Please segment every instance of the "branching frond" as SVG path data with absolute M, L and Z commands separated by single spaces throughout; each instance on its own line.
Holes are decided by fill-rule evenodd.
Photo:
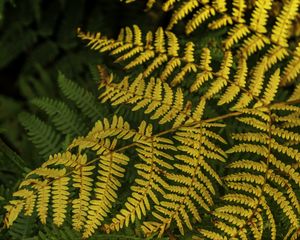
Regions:
M 135 164 L 138 176 L 135 180 L 135 184 L 131 187 L 132 193 L 127 199 L 124 204 L 125 208 L 121 209 L 111 221 L 111 223 L 106 225 L 105 229 L 109 232 L 115 230 L 119 230 L 124 227 L 129 225 L 130 222 L 134 222 L 136 218 L 140 219 L 148 214 L 152 207 L 153 203 L 159 204 L 159 198 L 165 194 L 165 189 L 170 188 L 163 176 L 169 171 L 173 169 L 172 164 L 167 162 L 173 160 L 173 157 L 164 151 L 176 151 L 172 141 L 166 138 L 154 136 L 152 132 L 152 124 L 146 125 L 145 120 L 139 125 L 139 130 L 133 140 L 137 145 L 136 150 L 141 161 L 141 163 Z
M 56 128 L 64 134 L 69 134 L 74 136 L 84 134 L 87 128 L 84 122 L 78 114 L 73 110 L 68 107 L 64 102 L 47 98 L 38 98 L 33 100 L 31 102 L 42 110 L 46 112 L 53 122 Z
M 281 12 L 277 18 L 274 28 L 272 30 L 271 40 L 276 44 L 281 46 L 286 47 L 288 46 L 288 42 L 289 34 L 288 32 L 291 27 L 292 21 L 293 20 L 294 20 L 297 13 L 300 2 L 299 0 L 289 0 L 283 7 L 282 11 Z
M 25 112 L 19 115 L 19 120 L 26 130 L 30 140 L 34 143 L 40 154 L 45 157 L 49 156 L 49 155 L 59 151 L 61 149 L 60 148 L 59 144 L 61 139 L 61 135 L 50 125 L 47 124 L 35 116 Z
M 122 28 L 116 39 L 106 37 L 99 33 L 84 33 L 79 30 L 78 35 L 91 48 L 102 53 L 108 53 L 121 67 L 119 73 L 110 73 L 99 65 L 99 98 L 102 104 L 111 107 L 100 107 L 95 96 L 61 74 L 58 78 L 59 88 L 70 104 L 46 98 L 35 99 L 31 102 L 53 120 L 49 125 L 33 115 L 22 113 L 20 119 L 32 141 L 47 159 L 41 166 L 27 173 L 5 208 L 4 226 L 8 228 L 21 216 L 37 216 L 39 222 L 47 225 L 40 233 L 45 239 L 60 235 L 51 234 L 48 225 L 50 221 L 57 227 L 68 229 L 69 223 L 76 232 L 73 239 L 103 238 L 123 238 L 123 233 L 140 238 L 162 238 L 175 239 L 180 233 L 185 238 L 218 240 L 227 239 L 257 240 L 298 239 L 300 234 L 300 105 L 300 86 L 297 78 L 300 71 L 300 44 L 291 30 L 299 16 L 299 0 L 274 1 L 268 0 L 211 0 L 165 0 L 158 3 L 157 8 L 172 12 L 167 30 L 160 27 L 145 34 L 137 25 Z M 179 22 L 189 36 L 184 39 L 170 30 Z M 64 135 L 75 137 L 71 143 L 59 144 Z M 158 0 L 148 0 L 145 5 L 148 11 Z M 93 127 L 87 132 L 86 120 L 93 121 Z M 196 36 L 196 31 L 200 26 L 203 31 Z M 135 0 L 124 0 L 129 3 Z
M 100 86 L 105 86 L 105 92 L 100 95 L 100 100 L 101 98 L 103 103 L 110 99 L 112 105 L 124 104 L 125 103 L 134 104 L 132 111 L 138 110 L 142 108 L 146 108 L 144 112 L 147 114 L 151 114 L 151 119 L 160 119 L 159 123 L 163 124 L 167 122 L 174 121 L 174 126 L 178 126 L 188 118 L 191 116 L 190 106 L 189 102 L 184 103 L 184 98 L 182 90 L 179 87 L 175 92 L 168 84 L 163 82 L 158 79 L 156 80 L 152 77 L 147 85 L 141 74 L 129 85 L 127 76 L 119 83 L 104 83 Z
M 60 89 L 65 96 L 76 104 L 76 108 L 77 106 L 82 112 L 82 113 L 93 121 L 95 121 L 101 117 L 102 116 L 101 111 L 98 106 L 97 104 L 97 100 L 94 96 L 93 94 L 81 87 L 76 83 L 68 79 L 61 73 L 59 73 L 58 80 L 58 84 Z
M 224 141 L 219 135 L 216 139 L 212 133 L 210 128 L 215 126 L 212 124 L 207 124 L 203 123 L 193 127 L 185 127 L 176 132 L 175 138 L 179 143 L 178 149 L 181 154 L 175 155 L 179 162 L 173 165 L 177 169 L 176 173 L 167 174 L 166 177 L 171 183 L 168 188 L 168 193 L 163 196 L 163 200 L 155 206 L 156 210 L 152 215 L 160 222 L 153 227 L 153 223 L 145 223 L 143 227 L 144 231 L 148 235 L 159 230 L 161 236 L 174 220 L 181 234 L 184 234 L 184 225 L 189 229 L 193 229 L 192 222 L 192 218 L 201 221 L 201 215 L 210 211 L 210 208 L 213 204 L 213 197 L 216 192 L 216 184 L 223 184 L 220 177 L 211 165 L 211 161 L 225 161 L 227 154 L 220 148 L 212 142 L 220 139 Z
M 246 117 L 240 118 L 240 121 L 252 127 L 254 131 L 243 133 L 234 134 L 232 138 L 241 143 L 237 143 L 226 153 L 233 154 L 241 153 L 248 154 L 249 158 L 236 160 L 227 166 L 234 171 L 224 178 L 226 184 L 230 191 L 223 196 L 224 205 L 215 209 L 212 214 L 216 217 L 215 224 L 216 232 L 221 231 L 229 238 L 242 238 L 249 239 L 245 236 L 253 236 L 253 239 L 260 239 L 266 230 L 269 232 L 270 239 L 277 239 L 277 221 L 283 221 L 275 215 L 273 202 L 286 218 L 294 228 L 299 228 L 299 199 L 295 191 L 300 185 L 300 173 L 286 162 L 292 162 L 296 163 L 300 161 L 298 149 L 290 147 L 284 146 L 283 143 L 287 139 L 295 139 L 294 133 L 286 131 L 284 128 L 282 116 L 278 115 L 275 111 L 278 107 L 269 109 L 252 111 L 251 117 Z M 214 231 L 205 229 L 200 229 L 200 233 L 209 239 L 213 239 Z M 263 213 L 269 221 L 268 225 L 262 218 Z M 237 173 L 234 169 L 240 169 Z
M 118 143 L 117 139 L 111 140 L 108 138 L 116 135 L 120 139 L 127 139 L 140 134 L 137 131 L 131 130 L 129 124 L 120 117 L 115 116 L 110 124 L 107 119 L 97 122 L 95 126 L 86 137 L 80 137 L 74 140 L 69 147 L 69 151 L 51 156 L 41 167 L 34 170 L 28 174 L 25 180 L 21 183 L 20 188 L 14 195 L 19 200 L 12 200 L 6 208 L 8 211 L 5 222 L 9 227 L 24 208 L 25 215 L 31 215 L 36 207 L 38 215 L 42 223 L 46 223 L 49 213 L 50 203 L 53 213 L 53 222 L 58 226 L 62 225 L 65 220 L 70 203 L 73 214 L 72 218 L 73 226 L 76 230 L 83 230 L 83 237 L 88 237 L 100 226 L 116 199 L 117 195 L 116 191 L 122 185 L 118 179 L 123 177 L 124 171 L 129 159 L 125 154 L 116 152 L 115 148 Z M 86 154 L 81 152 L 91 150 L 97 157 L 95 160 L 89 161 Z M 67 201 L 72 189 L 77 189 L 78 191 L 71 202 Z M 69 153 L 78 147 L 77 155 Z M 95 183 L 92 176 L 97 173 L 97 180 Z
M 175 86 L 179 84 L 188 76 L 194 75 L 196 73 L 195 83 L 192 84 L 191 91 L 197 91 L 202 84 L 212 78 L 212 74 L 210 50 L 207 47 L 202 49 L 200 60 L 200 65 L 198 62 L 198 57 L 195 52 L 195 44 L 192 42 L 188 42 L 183 46 L 179 45 L 179 41 L 174 33 L 168 31 L 164 31 L 159 27 L 155 33 L 149 32 L 146 34 L 145 41 L 140 40 L 141 38 L 141 31 L 135 24 L 132 31 L 129 27 L 127 27 L 121 31 L 117 40 L 109 40 L 105 38 L 97 39 L 95 44 L 93 39 L 87 39 L 93 43 L 92 49 L 99 50 L 102 52 L 110 52 L 111 55 L 119 55 L 115 62 L 125 62 L 124 70 L 132 69 L 144 64 L 147 66 L 143 72 L 143 77 L 146 78 L 153 76 L 158 76 L 163 82 L 171 78 L 171 86 Z M 222 64 L 219 75 L 224 74 L 220 77 L 224 79 L 228 78 L 228 70 L 231 66 L 231 56 L 229 51 L 224 57 L 224 61 L 227 62 Z M 91 34 L 85 34 L 81 33 L 79 36 L 83 39 Z M 183 53 L 179 54 L 182 47 Z M 160 74 L 157 73 L 159 69 Z

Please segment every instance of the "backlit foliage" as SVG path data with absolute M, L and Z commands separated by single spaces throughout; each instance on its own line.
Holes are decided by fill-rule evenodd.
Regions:
M 299 1 L 284 1 L 278 13 L 273 9 L 277 1 L 231 1 L 177 1 L 169 0 L 162 3 L 162 10 L 173 12 L 168 29 L 159 28 L 145 33 L 136 25 L 123 28 L 116 39 L 104 36 L 100 33 L 78 32 L 79 37 L 87 42 L 89 47 L 102 53 L 108 52 L 125 71 L 125 76 L 110 75 L 102 65 L 98 67 L 100 76 L 99 97 L 101 103 L 111 106 L 116 113 L 96 121 L 93 128 L 84 136 L 76 137 L 63 153 L 52 154 L 42 166 L 29 173 L 14 194 L 14 198 L 6 207 L 7 212 L 4 222 L 6 227 L 10 227 L 20 214 L 31 215 L 35 212 L 42 223 L 52 220 L 55 225 L 61 226 L 71 219 L 73 229 L 82 233 L 83 238 L 88 238 L 98 231 L 110 233 L 132 227 L 144 237 L 158 238 L 168 236 L 172 239 L 174 234 L 193 235 L 193 239 L 273 239 L 297 239 L 300 234 L 300 106 L 300 90 L 299 82 L 291 93 L 281 96 L 285 84 L 296 82 L 299 70 L 300 47 L 298 43 L 290 47 L 290 29 L 297 15 Z M 193 12 L 193 16 L 185 24 L 187 34 L 192 32 L 207 20 L 211 29 L 227 27 L 224 44 L 219 57 L 209 46 L 199 47 L 196 41 L 187 38 L 181 39 L 170 28 Z M 144 119 L 134 125 L 118 113 L 123 107 L 134 114 L 144 113 Z M 50 105 L 65 109 L 63 104 L 43 99 L 34 102 L 51 115 Z M 88 112 L 94 108 L 87 104 L 81 104 L 77 95 L 84 95 L 82 91 L 77 94 L 64 88 L 67 96 Z M 146 2 L 149 10 L 156 1 L 150 1 Z M 72 113 L 68 121 L 76 123 Z M 268 24 L 268 18 L 274 18 L 274 23 Z
M 162 5 L 160 5 L 163 11 L 172 11 L 172 16 L 168 25 L 167 30 L 173 29 L 176 24 L 184 19 L 188 19 L 185 25 L 185 33 L 190 34 L 202 26 L 207 27 L 212 30 L 220 29 L 227 27 L 227 35 L 223 42 L 225 49 L 237 48 L 239 52 L 247 58 L 261 50 L 265 53 L 260 57 L 260 62 L 265 65 L 266 70 L 277 63 L 293 55 L 293 60 L 290 60 L 284 70 L 284 74 L 282 78 L 282 84 L 287 84 L 293 81 L 299 72 L 298 60 L 299 52 L 299 47 L 295 45 L 292 51 L 289 51 L 289 41 L 296 32 L 299 25 L 299 21 L 295 21 L 299 15 L 299 0 L 274 1 L 270 0 L 235 0 L 231 1 L 221 0 L 181 0 L 177 1 L 171 0 L 164 0 Z M 152 7 L 156 0 L 151 0 L 146 3 L 148 8 Z M 250 13 L 250 17 L 244 15 Z M 134 1 L 125 1 L 128 3 Z

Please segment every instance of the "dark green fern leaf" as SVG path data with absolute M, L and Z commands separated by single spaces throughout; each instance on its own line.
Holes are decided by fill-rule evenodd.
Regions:
M 56 240 L 80 240 L 81 238 L 80 234 L 74 230 L 68 227 L 64 227 L 60 229 L 55 227 L 52 228 L 45 226 L 43 230 L 41 231 L 39 231 L 38 236 L 37 238 L 33 238 L 32 240 L 34 239 L 39 240 L 47 240 L 51 239 Z
M 94 121 L 95 121 L 101 117 L 102 117 L 103 113 L 101 113 L 101 109 L 98 106 L 96 97 L 94 95 L 78 85 L 78 84 L 68 79 L 61 73 L 59 73 L 58 79 L 58 83 L 59 87 L 65 96 L 76 104 L 76 105 L 83 113 L 85 115 Z
M 51 154 L 60 150 L 61 136 L 54 130 L 52 126 L 48 125 L 34 115 L 24 112 L 19 115 L 19 121 L 28 132 L 27 133 L 29 138 L 33 143 L 38 150 L 41 155 L 46 157 L 50 154 Z
M 33 234 L 35 226 L 34 221 L 35 221 L 35 217 L 34 215 L 29 217 L 27 216 L 19 216 L 21 217 L 17 219 L 14 226 L 10 229 L 8 234 L 10 235 L 12 240 L 27 240 L 29 236 Z
M 46 98 L 38 98 L 33 100 L 32 99 L 32 103 L 42 110 L 46 112 L 49 117 L 54 124 L 56 128 L 64 134 L 69 134 L 73 136 L 78 136 L 76 135 L 84 134 L 86 131 L 87 127 L 82 118 L 66 104 L 64 102 L 57 100 Z

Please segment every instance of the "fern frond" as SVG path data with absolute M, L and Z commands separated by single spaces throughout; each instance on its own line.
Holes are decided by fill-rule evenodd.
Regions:
M 271 9 L 272 3 L 272 1 L 270 0 L 257 0 L 259 1 L 255 1 L 255 7 L 251 17 L 251 21 L 250 26 L 253 31 L 260 33 L 266 33 L 267 31 L 266 27 L 268 16 L 268 15 L 267 11 Z
M 213 77 L 211 65 L 211 59 L 210 50 L 207 48 L 203 48 L 205 49 L 202 49 L 201 59 L 200 66 L 201 72 L 197 74 L 196 78 L 194 82 L 190 88 L 190 91 L 193 92 L 197 90 L 204 82 L 209 80 Z
M 249 90 L 243 91 L 243 92 L 235 104 L 232 108 L 233 109 L 241 109 L 246 107 L 250 105 L 249 104 L 255 100 L 257 105 L 263 105 L 263 103 L 260 98 L 258 98 L 262 93 L 266 69 L 267 67 L 267 61 L 262 61 L 254 67 L 253 71 L 249 85 Z M 276 90 L 275 88 L 274 94 L 276 94 Z M 239 87 L 242 88 L 242 87 L 243 86 Z
M 300 97 L 300 84 L 298 84 L 295 89 L 293 93 L 288 100 L 291 101 L 296 100 L 300 98 L 299 95 Z
M 51 188 L 49 185 L 47 180 L 43 181 L 41 181 L 36 183 L 33 187 L 37 190 L 37 204 L 36 202 L 38 215 L 39 217 L 41 222 L 45 225 L 48 214 L 48 207 L 50 199 L 50 194 Z
M 249 154 L 249 159 L 239 159 L 234 161 L 228 165 L 229 169 L 243 169 L 243 171 L 233 171 L 224 178 L 226 186 L 232 190 L 222 198 L 226 203 L 222 206 L 218 207 L 213 211 L 213 215 L 217 218 L 215 225 L 216 232 L 220 231 L 230 238 L 239 237 L 247 239 L 246 235 L 251 236 L 255 239 L 261 239 L 267 230 L 270 232 L 271 239 L 277 239 L 277 218 L 271 205 L 272 200 L 276 203 L 276 207 L 281 211 L 288 220 L 293 228 L 299 227 L 299 200 L 295 191 L 300 185 L 299 179 L 300 175 L 292 166 L 286 164 L 286 161 L 299 162 L 297 155 L 299 153 L 296 149 L 287 147 L 282 144 L 286 139 L 291 139 L 295 138 L 294 133 L 290 133 L 278 126 L 276 120 L 284 121 L 281 116 L 267 108 L 260 110 L 267 114 L 256 114 L 258 110 L 252 111 L 252 117 L 243 117 L 238 120 L 252 126 L 254 130 L 244 133 L 238 133 L 233 135 L 234 139 L 242 143 L 234 145 L 227 153 L 231 154 L 243 152 Z M 208 234 L 215 231 L 199 229 L 201 234 Z M 263 214 L 266 215 L 269 221 L 269 226 L 263 219 Z M 239 214 L 239 218 L 235 217 Z M 289 154 L 287 148 L 289 148 Z
M 289 47 L 290 31 L 294 22 L 297 22 L 297 17 L 299 4 L 298 0 L 294 0 L 286 1 L 282 3 L 274 2 L 270 0 L 262 0 L 254 1 L 250 4 L 249 9 L 254 9 L 250 15 L 250 23 L 245 15 L 246 6 L 248 2 L 237 0 L 231 2 L 225 1 L 198 1 L 194 0 L 180 1 L 177 4 L 175 0 L 165 1 L 162 7 L 163 10 L 168 11 L 175 7 L 170 21 L 169 22 L 168 30 L 172 29 L 174 25 L 190 15 L 192 15 L 185 25 L 186 33 L 189 34 L 194 31 L 208 19 L 214 19 L 208 25 L 210 29 L 217 29 L 229 25 L 227 38 L 224 42 L 225 48 L 228 50 L 232 48 L 235 43 L 241 42 L 243 44 L 237 49 L 247 58 L 256 52 L 262 50 L 266 47 L 270 47 L 270 49 L 280 49 L 281 53 L 278 52 L 277 58 L 270 59 L 268 62 L 268 68 L 275 64 L 275 61 L 281 60 L 288 56 L 282 51 L 287 51 Z M 286 70 L 292 74 L 286 77 L 293 79 L 298 75 L 298 67 L 294 70 L 291 64 L 296 65 L 298 61 L 294 60 Z M 165 57 L 160 56 L 154 61 L 156 66 L 162 64 L 167 61 Z M 267 24 L 270 17 L 272 32 L 269 34 L 267 30 Z M 267 55 L 274 54 L 274 51 L 270 50 Z M 179 67 L 178 60 L 176 64 L 172 61 L 174 66 Z M 230 5 L 231 9 L 227 9 L 226 4 Z M 282 7 L 281 12 L 278 8 Z M 273 13 L 278 11 L 278 13 Z
M 91 198 L 91 194 L 93 183 L 93 178 L 90 176 L 93 174 L 93 170 L 96 166 L 87 166 L 87 156 L 83 155 L 78 157 L 75 170 L 72 175 L 73 183 L 74 188 L 79 190 L 78 198 L 76 198 L 72 201 L 73 213 L 72 221 L 72 225 L 75 230 L 80 231 L 86 222 L 89 208 L 88 209 L 89 202 Z
M 68 79 L 61 73 L 59 73 L 58 78 L 58 83 L 59 87 L 65 96 L 76 104 L 76 105 L 82 112 L 84 114 L 95 122 L 100 116 L 101 118 L 101 111 L 102 110 L 97 107 L 97 101 L 96 97 L 92 96 L 94 95 L 81 87 L 76 83 Z
M 66 210 L 70 193 L 69 192 L 68 186 L 67 186 L 70 179 L 69 177 L 60 177 L 53 181 L 52 194 L 53 212 L 53 221 L 57 226 L 61 226 L 63 223 L 65 219 L 67 210 Z
M 73 227 L 77 230 L 83 230 L 83 237 L 88 237 L 100 226 L 110 210 L 117 196 L 116 190 L 122 185 L 118 179 L 123 177 L 129 158 L 124 153 L 119 153 L 114 149 L 118 143 L 116 139 L 110 140 L 109 136 L 118 136 L 119 139 L 127 139 L 135 137 L 136 141 L 144 144 L 144 137 L 150 134 L 148 126 L 144 132 L 141 130 L 138 132 L 129 129 L 129 124 L 120 117 L 115 116 L 111 123 L 106 119 L 97 122 L 96 126 L 86 136 L 75 139 L 69 147 L 69 151 L 52 156 L 39 168 L 29 173 L 24 181 L 20 185 L 20 190 L 16 192 L 14 196 L 20 198 L 19 200 L 12 200 L 7 207 L 8 212 L 5 222 L 9 227 L 23 208 L 26 215 L 32 215 L 35 205 L 39 216 L 42 223 L 45 224 L 49 214 L 49 206 L 53 211 L 53 223 L 59 226 L 63 223 L 67 215 L 70 203 L 68 199 L 71 189 L 78 190 L 71 203 Z M 157 148 L 154 152 L 157 157 L 169 155 L 163 153 L 160 149 L 175 149 L 171 144 L 167 145 L 168 141 L 161 137 L 157 137 L 154 144 Z M 87 155 L 80 152 L 88 150 L 94 152 L 97 157 L 96 160 L 88 161 Z M 158 164 L 167 166 L 163 161 L 157 159 Z M 77 154 L 71 154 L 70 151 L 75 151 L 75 149 L 79 149 Z M 97 177 L 95 184 L 92 177 L 95 173 Z M 52 195 L 52 201 L 49 200 Z M 142 147 L 140 151 L 144 151 Z M 71 183 L 73 188 L 70 187 Z
M 222 240 L 226 240 L 227 238 L 218 233 L 204 229 L 201 229 L 200 232 L 202 235 L 208 239 L 214 240 L 217 239 Z M 198 237 L 194 238 L 197 239 L 202 239 L 204 238 Z
M 216 79 L 211 85 L 211 86 L 207 91 L 204 96 L 206 98 L 211 98 L 222 90 L 228 83 L 229 76 L 231 67 L 233 62 L 232 58 L 232 54 L 229 50 L 228 52 L 225 52 L 223 60 L 221 64 L 220 70 L 216 73 L 217 78 Z
M 233 60 L 231 51 L 225 52 L 222 60 L 220 69 L 215 72 L 212 69 L 210 50 L 207 48 L 202 48 L 200 64 L 196 63 L 195 44 L 191 42 L 186 42 L 184 51 L 181 57 L 179 52 L 180 46 L 174 33 L 164 31 L 160 28 L 154 33 L 154 40 L 152 39 L 153 33 L 148 31 L 144 50 L 139 54 L 123 68 L 127 69 L 128 65 L 133 68 L 138 66 L 151 58 L 152 62 L 146 63 L 147 66 L 143 72 L 143 77 L 147 78 L 153 75 L 156 75 L 155 71 L 159 69 L 158 74 L 163 81 L 170 79 L 170 85 L 174 87 L 182 82 L 186 77 L 191 76 L 194 78 L 189 91 L 194 92 L 204 88 L 208 82 L 212 85 L 208 88 L 204 97 L 209 99 L 220 94 L 221 98 L 219 104 L 231 103 L 237 98 L 239 93 L 242 92 L 235 105 L 232 109 L 236 109 L 246 107 L 254 101 L 258 102 L 262 105 L 261 96 L 263 87 L 269 80 L 265 78 L 265 73 L 277 62 L 284 59 L 288 54 L 287 49 L 280 46 L 274 46 L 268 49 L 267 53 L 264 55 L 254 68 L 249 86 L 246 82 L 246 74 L 247 68 L 241 66 L 246 66 L 242 61 L 247 61 L 248 57 L 269 42 L 269 39 L 264 35 L 260 33 L 256 33 L 246 40 L 240 49 L 240 57 L 238 69 L 234 82 L 230 78 L 230 74 L 233 67 Z M 237 31 L 242 31 L 240 35 L 234 30 L 225 43 L 225 47 L 228 43 L 228 48 L 244 34 L 250 33 L 249 27 L 244 24 L 240 25 L 235 25 Z M 131 42 L 135 33 L 131 30 L 127 30 L 132 32 L 128 34 Z M 220 92 L 228 85 L 224 95 Z M 122 56 L 116 60 L 121 61 Z M 121 41 L 122 45 L 127 43 Z M 139 32 L 138 37 L 140 40 L 140 32 Z M 141 103 L 146 104 L 146 100 Z M 237 80 L 239 76 L 240 81 Z M 126 39 L 126 30 L 125 35 Z
M 230 48 L 242 38 L 246 36 L 250 33 L 249 27 L 244 24 L 238 24 L 234 27 L 230 29 L 232 30 L 229 31 L 227 39 L 225 39 L 224 44 L 226 49 L 228 49 Z
M 270 81 L 269 81 L 267 86 L 266 89 L 265 93 L 264 93 L 262 101 L 267 105 L 271 103 L 274 99 L 276 93 L 280 82 L 280 71 L 281 70 L 277 69 L 274 74 L 270 77 Z
M 97 49 L 104 46 L 108 44 L 105 37 L 103 39 L 100 33 L 96 33 L 94 34 L 89 32 L 85 34 L 84 35 L 79 27 L 77 30 L 77 32 L 78 36 L 82 39 L 87 40 L 89 40 L 89 46 L 94 49 L 94 48 Z
M 209 6 L 205 6 L 201 8 L 194 14 L 192 19 L 187 22 L 185 29 L 186 33 L 189 34 L 191 33 L 200 25 L 206 20 L 210 17 L 214 16 L 215 14 L 215 10 L 213 7 Z M 169 26 L 170 28 L 170 25 Z
M 55 131 L 53 127 L 50 125 L 48 125 L 38 118 L 28 113 L 24 112 L 19 115 L 19 120 L 23 126 L 28 132 L 28 136 L 30 141 L 32 141 L 42 156 L 49 156 L 49 155 L 59 151 L 60 147 L 59 142 L 60 144 L 61 135 Z
M 291 0 L 286 3 L 285 3 L 281 12 L 277 18 L 274 28 L 272 30 L 271 40 L 276 44 L 287 48 L 288 44 L 287 40 L 289 36 L 288 32 L 291 26 L 292 22 L 292 21 L 295 17 L 297 13 L 300 1 L 296 0 Z
M 245 21 L 244 17 L 246 6 L 246 4 L 244 0 L 233 0 L 233 3 L 232 18 L 236 21 L 240 23 L 243 23 Z
M 270 40 L 265 35 L 258 33 L 257 33 L 246 39 L 243 44 L 239 49 L 240 53 L 244 55 L 247 58 L 259 50 L 260 50 L 267 45 L 265 44 L 270 44 Z
M 32 215 L 36 201 L 36 196 L 33 191 L 25 189 L 23 189 L 14 193 L 13 196 L 18 197 L 20 197 L 26 199 L 26 201 L 24 203 L 24 209 L 25 213 L 24 214 L 25 216 L 29 216 Z
M 205 82 L 206 82 L 215 76 L 216 78 L 211 81 L 211 85 L 206 92 L 203 97 L 209 99 L 216 95 L 217 94 L 228 84 L 229 80 L 229 76 L 231 67 L 233 62 L 232 57 L 232 53 L 229 51 L 225 52 L 220 68 L 217 72 L 212 72 L 210 66 L 210 53 L 208 49 L 204 48 L 203 53 L 201 57 L 201 64 L 199 67 L 200 73 L 197 74 L 195 81 L 190 88 L 190 91 L 193 92 L 199 90 Z
M 183 153 L 175 156 L 180 162 L 173 165 L 177 169 L 178 173 L 167 174 L 167 179 L 173 183 L 168 186 L 168 193 L 164 195 L 164 200 L 155 206 L 156 210 L 152 215 L 160 221 L 160 225 L 156 225 L 155 232 L 159 229 L 161 233 L 167 229 L 174 220 L 180 232 L 184 235 L 184 225 L 193 230 L 190 215 L 198 221 L 201 221 L 201 212 L 205 212 L 210 211 L 210 207 L 213 203 L 213 196 L 215 193 L 215 180 L 218 184 L 222 184 L 220 177 L 209 163 L 212 159 L 214 160 L 225 161 L 226 153 L 220 148 L 213 143 L 214 138 L 211 138 L 210 130 L 207 130 L 212 126 L 203 123 L 193 127 L 186 127 L 179 130 L 174 137 L 181 144 L 176 148 Z M 147 229 L 147 225 L 143 228 Z M 147 235 L 152 232 L 148 232 Z
M 85 133 L 86 127 L 85 123 L 82 120 L 79 115 L 68 107 L 64 102 L 47 98 L 41 98 L 39 99 L 35 99 L 31 101 L 32 103 L 47 113 L 53 122 L 56 128 L 64 134 L 69 134 L 73 136 L 78 135 Z
M 24 207 L 24 201 L 20 200 L 12 200 L 8 203 L 10 204 L 3 207 L 7 210 L 5 211 L 7 211 L 5 216 L 4 221 L 5 226 L 10 227 L 20 214 Z
M 103 84 L 106 88 L 105 92 L 100 95 L 100 100 L 101 98 L 103 103 L 110 99 L 112 105 L 116 105 L 126 103 L 135 104 L 131 111 L 135 111 L 147 107 L 144 112 L 147 114 L 152 114 L 151 119 L 160 119 L 159 123 L 162 124 L 175 120 L 174 125 L 180 125 L 186 118 L 190 117 L 191 113 L 187 108 L 189 103 L 184 106 L 184 97 L 181 89 L 179 87 L 174 94 L 174 92 L 167 83 L 162 82 L 158 79 L 151 78 L 148 84 L 146 84 L 141 74 L 139 75 L 130 86 L 128 83 L 128 78 L 126 77 L 118 84 L 113 83 Z
M 158 28 L 154 35 L 154 40 L 152 39 L 153 33 L 149 31 L 146 36 L 146 43 L 144 43 L 141 52 L 136 52 L 134 44 L 132 44 L 133 47 L 126 52 L 122 52 L 120 57 L 117 58 L 116 62 L 122 62 L 126 60 L 128 63 L 124 67 L 125 70 L 135 68 L 145 63 L 147 66 L 143 72 L 143 77 L 147 78 L 151 76 L 156 75 L 155 70 L 161 70 L 159 74 L 161 80 L 164 81 L 169 78 L 171 79 L 170 86 L 175 86 L 182 82 L 187 76 L 197 73 L 195 81 L 191 87 L 191 91 L 197 91 L 201 85 L 212 78 L 212 69 L 210 65 L 210 51 L 205 47 L 201 55 L 200 65 L 196 63 L 195 44 L 192 42 L 187 42 L 184 46 L 184 50 L 181 56 L 179 54 L 180 47 L 179 42 L 174 33 L 162 30 L 162 28 Z M 229 53 L 226 53 L 223 60 L 231 63 Z M 122 47 L 127 44 L 122 40 L 113 40 L 114 43 L 120 41 Z M 226 78 L 225 73 L 222 77 L 223 80 L 219 79 L 219 82 L 223 82 Z M 111 51 L 111 49 L 104 48 L 99 51 Z M 131 55 L 133 50 L 137 54 Z M 223 62 L 221 69 L 225 67 Z M 226 69 L 231 67 L 229 63 Z M 134 34 L 132 30 L 130 35 Z
M 129 158 L 125 154 L 117 153 L 113 151 L 118 141 L 114 141 L 110 142 L 107 138 L 104 142 L 103 140 L 92 148 L 96 150 L 99 157 L 99 163 L 98 180 L 94 189 L 96 197 L 97 198 L 90 201 L 86 224 L 85 224 L 84 228 L 83 237 L 86 238 L 90 236 L 101 223 L 106 216 L 115 201 L 117 197 L 116 190 L 121 185 L 118 179 L 123 177 L 125 170 L 123 166 L 127 165 Z
M 87 138 L 92 139 L 103 139 L 107 137 L 115 137 L 119 139 L 129 139 L 133 137 L 136 133 L 136 131 L 131 129 L 129 123 L 122 118 L 115 115 L 114 115 L 112 119 L 111 123 L 109 123 L 109 120 L 105 118 L 101 121 L 97 121 L 91 131 L 88 133 Z
M 182 19 L 185 17 L 196 8 L 199 6 L 199 1 L 195 0 L 187 0 L 189 1 L 185 1 L 179 9 L 174 12 L 167 28 L 168 29 L 170 29 Z
M 296 78 L 300 71 L 300 44 L 299 42 L 294 52 L 293 58 L 289 61 L 287 65 L 284 69 L 284 71 L 283 75 L 281 79 L 281 85 L 286 85 L 290 83 Z
M 124 204 L 125 208 L 121 209 L 111 221 L 111 223 L 106 225 L 105 229 L 109 232 L 113 230 L 119 231 L 122 227 L 127 227 L 130 222 L 134 222 L 136 218 L 140 219 L 147 214 L 147 213 L 151 208 L 151 202 L 159 204 L 158 195 L 165 195 L 165 189 L 169 188 L 165 179 L 161 175 L 162 171 L 165 175 L 169 170 L 173 169 L 172 165 L 167 160 L 173 160 L 173 157 L 165 152 L 169 150 L 175 151 L 177 149 L 173 145 L 172 141 L 166 138 L 153 136 L 152 129 L 152 125 L 148 124 L 144 121 L 140 124 L 138 133 L 133 139 L 137 146 L 136 150 L 142 162 L 134 165 L 136 166 L 138 176 L 135 180 L 135 185 L 131 187 L 132 192 Z
M 232 18 L 231 16 L 224 14 L 226 15 L 224 15 L 216 20 L 215 20 L 208 24 L 209 29 L 214 30 L 219 29 L 228 25 L 231 25 L 233 23 Z
M 223 105 L 223 104 L 231 102 L 238 94 L 241 90 L 242 87 L 243 89 L 246 85 L 246 79 L 248 67 L 247 66 L 246 60 L 243 58 L 239 60 L 238 65 L 238 69 L 236 73 L 234 78 L 234 82 L 229 86 L 224 94 L 223 94 L 218 103 L 218 105 Z

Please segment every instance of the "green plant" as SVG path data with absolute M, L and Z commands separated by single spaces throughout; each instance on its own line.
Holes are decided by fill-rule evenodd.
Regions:
M 299 71 L 299 47 L 297 38 L 289 29 L 295 27 L 300 1 L 290 0 L 280 4 L 276 1 L 258 0 L 246 10 L 246 1 L 228 1 L 222 0 L 206 1 L 186 0 L 178 1 L 168 0 L 163 2 L 162 9 L 173 11 L 167 30 L 162 27 L 146 33 L 137 25 L 123 28 L 116 39 L 99 34 L 85 33 L 79 29 L 78 36 L 87 42 L 91 49 L 111 54 L 118 65 L 124 72 L 116 70 L 112 74 L 103 66 L 98 67 L 100 78 L 99 90 L 101 103 L 107 107 L 107 112 L 96 122 L 91 130 L 76 138 L 59 153 L 53 154 L 38 168 L 28 173 L 6 208 L 7 212 L 4 222 L 6 227 L 10 227 L 20 214 L 31 215 L 36 212 L 41 223 L 46 224 L 52 217 L 54 225 L 65 227 L 71 225 L 74 230 L 81 232 L 83 238 L 91 238 L 100 231 L 108 234 L 108 239 L 114 231 L 121 231 L 120 238 L 220 239 L 297 239 L 300 234 L 300 150 L 300 86 L 297 78 Z M 79 131 L 85 123 L 62 103 L 55 100 L 41 99 L 33 102 L 48 114 L 59 131 L 75 136 L 73 125 Z M 71 83 L 64 87 L 60 86 L 66 97 L 74 101 L 84 114 L 95 120 L 90 112 L 97 104 Z M 190 36 L 180 35 L 180 29 L 171 31 L 173 26 L 197 8 L 196 14 L 183 25 Z M 50 149 L 46 140 L 42 140 L 42 154 L 54 152 L 55 148 Z M 68 119 L 54 114 L 54 109 L 62 110 Z M 149 0 L 146 6 L 150 9 L 156 1 Z M 41 131 L 33 132 L 33 142 Z M 30 129 L 37 131 L 35 123 Z M 279 13 L 274 10 L 277 5 L 280 9 Z

